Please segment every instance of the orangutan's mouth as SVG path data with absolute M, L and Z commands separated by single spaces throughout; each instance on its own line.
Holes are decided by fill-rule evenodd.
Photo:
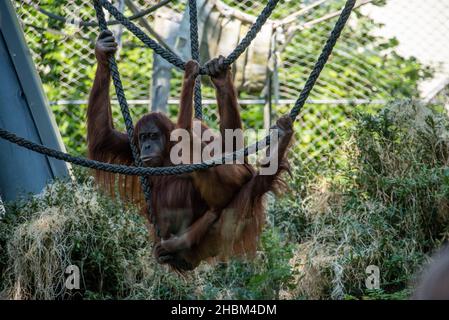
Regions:
M 155 166 L 159 164 L 160 164 L 161 157 L 159 156 L 143 156 L 140 158 L 144 165 L 147 166 Z

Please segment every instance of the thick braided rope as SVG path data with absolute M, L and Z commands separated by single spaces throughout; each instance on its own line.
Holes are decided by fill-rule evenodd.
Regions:
M 169 62 L 180 69 L 184 70 L 185 66 L 185 62 L 178 56 L 173 52 L 163 47 L 144 33 L 143 31 L 127 18 L 116 8 L 107 0 L 94 0 L 94 3 L 98 2 L 108 11 L 124 26 L 146 45 L 156 53 Z
M 82 157 L 76 157 L 66 153 L 56 150 L 47 147 L 18 136 L 0 127 L 0 138 L 32 151 L 60 160 L 82 166 L 88 168 L 126 175 L 139 176 L 159 176 L 178 175 L 204 169 L 221 164 L 220 162 L 213 163 L 211 159 L 202 163 L 176 166 L 160 167 L 139 167 L 113 164 L 92 160 Z
M 117 99 L 119 103 L 121 112 L 124 120 L 129 141 L 135 165 L 139 167 L 144 166 L 140 158 L 140 153 L 134 142 L 134 125 L 129 110 L 128 104 L 125 95 L 120 75 L 114 55 L 109 55 L 109 67 L 116 93 Z M 147 176 L 140 176 L 141 183 L 148 209 L 148 213 L 153 221 L 155 215 L 152 215 L 150 211 L 151 197 L 151 189 L 149 180 Z M 97 0 L 95 0 L 94 5 L 100 30 L 101 31 L 107 30 L 107 25 L 102 7 Z
M 296 118 L 304 105 L 320 74 L 327 62 L 335 46 L 337 41 L 340 36 L 343 29 L 347 22 L 357 0 L 348 0 L 338 19 L 320 55 L 301 92 L 299 97 L 296 102 L 289 115 L 292 119 L 296 119 Z
M 238 58 L 246 49 L 249 46 L 268 19 L 275 8 L 279 0 L 269 0 L 269 1 L 260 14 L 245 36 L 240 42 L 234 50 L 229 54 L 227 58 L 225 58 L 224 63 L 228 66 L 235 62 Z
M 212 159 L 201 163 L 177 166 L 165 167 L 135 167 L 105 163 L 84 158 L 72 156 L 66 153 L 49 148 L 17 136 L 12 133 L 0 128 L 0 137 L 27 149 L 61 160 L 86 167 L 99 170 L 128 175 L 178 175 L 204 169 L 225 163 L 230 159 L 235 159 L 243 155 L 248 155 L 260 150 L 269 144 L 269 136 L 248 147 L 226 155 L 221 158 Z M 349 18 L 349 14 L 355 5 L 355 0 L 348 0 L 342 13 L 331 34 L 333 40 L 327 42 L 320 56 L 319 60 L 316 64 L 307 81 L 305 87 L 290 113 L 290 118 L 295 119 L 302 106 L 310 93 L 310 85 L 316 83 L 317 78 L 323 67 L 322 62 L 328 60 L 337 39 Z
M 167 50 L 151 39 L 107 0 L 98 0 L 105 9 L 109 11 L 111 15 L 146 45 L 153 50 L 163 58 L 183 71 L 185 68 L 185 62 L 183 62 L 181 58 L 171 51 Z M 267 4 L 258 17 L 245 36 L 229 56 L 225 58 L 225 64 L 230 65 L 245 51 L 269 17 L 280 0 L 269 0 Z M 201 75 L 207 75 L 207 69 L 202 66 L 199 73 Z M 195 5 L 195 12 L 196 10 L 196 3 Z
M 189 11 L 190 23 L 191 55 L 193 60 L 199 61 L 199 43 L 198 28 L 197 5 L 196 0 L 189 0 Z M 201 83 L 201 79 L 200 75 L 195 79 L 194 96 L 194 100 L 195 118 L 202 120 L 202 104 Z

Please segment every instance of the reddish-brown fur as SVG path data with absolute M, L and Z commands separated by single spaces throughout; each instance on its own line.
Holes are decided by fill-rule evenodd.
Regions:
M 248 164 L 224 165 L 179 176 L 157 176 L 149 177 L 153 189 L 151 203 L 157 226 L 160 230 L 160 238 L 155 236 L 155 254 L 159 262 L 169 264 L 179 270 L 190 270 L 196 267 L 202 260 L 215 257 L 224 258 L 232 254 L 250 255 L 255 253 L 257 242 L 265 217 L 263 202 L 264 194 L 279 185 L 279 173 L 287 167 L 286 162 L 282 160 L 277 173 L 268 177 L 260 175 Z M 110 79 L 110 72 L 103 58 L 99 59 L 94 83 L 89 99 L 88 118 L 88 145 L 90 158 L 111 163 L 132 164 L 132 156 L 127 135 L 114 129 L 112 122 L 109 93 Z M 172 165 L 168 154 L 172 145 L 169 138 L 170 132 L 176 128 L 192 129 L 192 102 L 194 83 L 198 65 L 192 61 L 187 63 L 182 92 L 178 120 L 176 125 L 163 113 L 151 113 L 142 117 L 135 126 L 135 143 L 139 146 L 139 130 L 146 122 L 153 122 L 166 135 L 163 166 Z M 220 130 L 242 127 L 238 108 L 237 97 L 230 72 L 227 68 L 212 78 L 217 90 L 217 101 L 220 117 Z M 146 212 L 138 177 L 118 177 L 108 173 L 96 172 L 96 179 L 99 185 L 109 193 L 115 194 L 116 186 L 121 197 L 136 204 Z M 280 124 L 285 133 L 278 146 L 279 158 L 283 159 L 292 134 L 291 129 L 291 121 L 287 118 L 281 118 Z M 202 130 L 206 130 L 208 126 L 202 125 Z

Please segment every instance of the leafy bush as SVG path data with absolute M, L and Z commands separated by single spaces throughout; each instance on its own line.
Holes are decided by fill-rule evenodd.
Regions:
M 29 202 L 20 202 L 9 207 L 6 219 L 0 224 L 10 232 L 2 237 L 5 248 L 3 261 L 6 260 L 4 285 L 9 295 L 15 298 L 28 298 L 49 299 L 71 296 L 70 292 L 65 289 L 65 268 L 70 265 L 77 265 L 83 273 L 82 282 L 87 295 L 93 292 L 110 297 L 126 294 L 132 290 L 132 283 L 143 277 L 144 269 L 142 263 L 149 250 L 146 232 L 139 217 L 118 204 L 96 195 L 91 187 L 60 183 L 49 186 L 41 196 L 32 198 Z
M 378 113 L 355 115 L 355 128 L 346 132 L 346 146 L 340 150 L 346 164 L 321 176 L 312 176 L 305 167 L 296 167 L 290 183 L 290 192 L 281 200 L 270 199 L 268 223 L 262 237 L 258 254 L 254 261 L 235 260 L 213 265 L 203 264 L 193 272 L 180 276 L 155 263 L 151 255 L 151 246 L 144 220 L 131 208 L 98 194 L 81 170 L 78 184 L 59 182 L 49 186 L 43 194 L 26 201 L 7 204 L 7 216 L 0 223 L 0 285 L 7 298 L 52 298 L 181 299 L 316 299 L 403 299 L 409 296 L 415 274 L 431 252 L 448 239 L 449 200 L 449 121 L 442 111 L 415 103 L 391 105 Z M 79 266 L 82 273 L 81 290 L 74 292 L 65 289 L 65 268 L 72 264 Z M 372 264 L 380 268 L 380 290 L 366 289 L 366 268 Z
M 447 166 L 449 146 L 449 122 L 444 113 L 416 103 L 394 104 L 374 115 L 360 114 L 356 116 L 356 126 L 347 135 L 347 143 L 343 152 L 347 156 L 346 168 L 309 180 L 307 187 L 297 190 L 298 178 L 292 181 L 292 196 L 274 205 L 272 213 L 293 238 L 301 242 L 296 249 L 293 265 L 297 274 L 296 280 L 298 295 L 308 298 L 399 298 L 407 296 L 414 274 L 430 252 L 448 238 L 448 173 Z M 367 290 L 365 285 L 366 269 L 370 264 L 380 267 L 381 290 L 373 291 Z
M 157 264 L 151 254 L 151 244 L 144 221 L 133 209 L 98 194 L 89 181 L 80 184 L 60 182 L 50 185 L 42 194 L 29 200 L 8 204 L 6 218 L 0 221 L 0 289 L 5 297 L 17 299 L 64 299 L 75 298 L 98 299 L 158 299 L 259 298 L 263 299 L 276 298 L 292 278 L 288 262 L 292 252 L 291 246 L 285 245 L 276 229 L 268 229 L 263 236 L 260 256 L 253 262 L 237 261 L 211 266 L 205 264 L 195 272 L 180 276 Z M 77 265 L 81 272 L 81 289 L 72 291 L 65 288 L 66 277 L 65 270 L 70 265 Z

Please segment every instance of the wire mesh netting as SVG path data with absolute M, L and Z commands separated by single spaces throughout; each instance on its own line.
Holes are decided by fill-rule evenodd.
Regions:
M 449 48 L 448 44 L 449 16 L 449 0 L 438 1 L 400 0 L 377 1 L 363 0 L 357 2 L 355 11 L 301 115 L 297 125 L 297 146 L 293 154 L 299 164 L 310 163 L 322 165 L 334 160 L 345 139 L 340 129 L 350 125 L 354 110 L 374 110 L 393 100 L 419 99 L 443 106 L 447 105 L 446 90 L 449 80 Z M 268 22 L 247 52 L 233 66 L 245 128 L 263 128 L 289 110 L 297 97 L 323 46 L 344 4 L 344 0 L 281 0 Z M 85 128 L 87 101 L 95 70 L 94 44 L 99 30 L 95 25 L 81 26 L 80 21 L 96 21 L 91 0 L 15 0 L 16 9 L 35 63 L 68 151 L 75 154 L 84 154 L 86 149 Z M 176 115 L 182 75 L 178 70 L 165 68 L 166 75 L 155 72 L 162 64 L 156 62 L 152 52 L 120 25 L 111 25 L 119 44 L 118 61 L 131 111 L 136 118 L 154 108 L 157 93 L 156 86 L 165 86 L 167 110 L 172 116 Z M 268 1 L 198 0 L 202 62 L 219 54 L 228 54 L 264 7 Z M 133 21 L 154 39 L 176 51 L 185 44 L 188 27 L 185 23 L 186 1 L 172 0 L 156 11 Z M 113 0 L 113 4 L 127 16 L 131 16 L 160 2 L 155 0 Z M 213 89 L 204 78 L 203 100 L 206 119 L 213 127 L 217 119 Z M 123 128 L 122 120 L 112 94 L 116 127 Z M 180 51 L 181 56 L 187 59 L 189 54 Z M 169 32 L 175 28 L 175 36 Z

